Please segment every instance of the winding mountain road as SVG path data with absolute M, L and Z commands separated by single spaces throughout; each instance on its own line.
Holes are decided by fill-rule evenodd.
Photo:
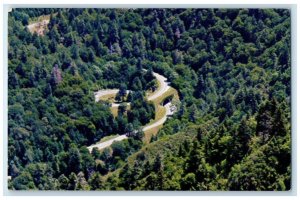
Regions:
M 164 116 L 160 119 L 154 123 L 150 125 L 145 126 L 145 127 L 141 130 L 146 131 L 150 129 L 154 128 L 161 125 L 167 120 L 167 116 L 169 116 L 173 114 L 175 112 L 171 110 L 171 104 L 170 102 L 165 105 L 164 106 L 166 110 L 166 112 Z
M 166 108 L 166 114 L 160 119 L 154 123 L 150 125 L 145 126 L 145 127 L 141 130 L 146 131 L 153 128 L 161 125 L 167 120 L 167 116 L 171 115 L 175 112 L 171 110 L 171 103 L 167 103 L 164 107 Z M 91 152 L 94 147 L 98 148 L 100 150 L 110 146 L 113 142 L 118 141 L 120 141 L 128 138 L 125 134 L 123 135 L 121 135 L 107 141 L 100 143 L 92 145 L 88 147 L 89 151 Z
M 146 98 L 148 99 L 146 100 L 151 101 L 159 97 L 169 89 L 171 88 L 168 83 L 167 80 L 167 78 L 157 73 L 153 72 L 153 74 L 156 78 L 158 81 L 160 86 L 157 91 L 156 90 L 155 92 Z M 119 89 L 106 89 L 104 90 L 100 90 L 94 93 L 95 97 L 95 101 L 98 102 L 102 96 L 111 95 L 115 95 L 118 93 Z M 112 103 L 112 107 L 117 107 L 121 104 L 116 103 Z M 128 93 L 131 91 L 127 90 L 127 94 Z M 130 104 L 129 102 L 128 104 Z
M 156 78 L 158 81 L 160 86 L 157 91 L 156 91 L 147 98 L 149 102 L 150 101 L 151 101 L 163 95 L 163 93 L 165 93 L 170 87 L 167 81 L 167 78 L 157 73 L 153 72 L 153 74 Z
M 148 101 L 151 101 L 161 96 L 171 88 L 168 82 L 167 83 L 167 78 L 157 73 L 153 72 L 153 74 L 159 82 L 159 89 L 149 96 L 147 98 Z M 163 106 L 166 110 L 165 115 L 160 119 L 152 124 L 146 126 L 141 130 L 145 131 L 157 127 L 161 125 L 167 120 L 167 116 L 171 115 L 173 114 L 175 110 L 171 108 L 171 104 L 170 102 Z M 113 142 L 118 141 L 124 140 L 124 139 L 128 138 L 125 134 L 116 137 L 107 141 L 95 144 L 88 147 L 87 147 L 91 153 L 93 148 L 97 148 L 100 150 L 110 146 Z M 113 95 L 117 94 L 119 90 L 117 89 L 109 89 L 105 90 L 100 90 L 94 93 L 95 95 L 95 101 L 98 102 L 102 96 L 109 95 Z M 116 103 L 112 103 L 112 107 L 117 107 L 121 104 Z
M 99 149 L 100 150 L 110 146 L 113 142 L 118 141 L 124 140 L 124 139 L 128 138 L 125 134 L 123 135 L 121 135 L 117 137 L 104 142 L 92 145 L 88 147 L 87 147 L 90 152 L 92 152 L 92 149 L 95 147 Z

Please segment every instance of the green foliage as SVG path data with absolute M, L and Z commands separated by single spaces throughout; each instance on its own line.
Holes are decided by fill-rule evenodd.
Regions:
M 13 181 L 13 188 L 17 190 L 29 190 L 36 189 L 35 184 L 34 184 L 32 176 L 27 172 L 23 172 L 22 174 L 15 179 Z
M 12 179 L 9 185 L 10 189 L 21 190 L 37 189 L 42 190 L 124 190 L 289 190 L 291 177 L 291 106 L 291 35 L 290 11 L 285 9 L 116 9 L 70 8 L 66 9 L 36 8 L 18 8 L 9 13 L 8 22 L 8 139 L 8 172 Z M 156 116 L 154 106 L 145 100 L 145 91 L 159 88 L 152 71 L 165 75 L 178 92 L 181 102 L 177 105 L 177 112 L 165 122 L 164 126 L 151 140 L 150 144 L 143 143 L 143 132 L 138 130 Z M 94 92 L 105 88 L 120 88 L 116 100 L 132 102 L 127 112 L 125 104 L 120 106 L 118 116 L 114 118 L 106 102 L 95 103 Z M 127 133 L 130 139 L 116 143 L 100 152 L 94 149 L 90 155 L 86 147 L 106 136 Z M 50 14 L 50 19 L 45 36 L 30 33 L 26 26 L 36 20 L 38 16 Z M 126 98 L 126 90 L 132 90 Z

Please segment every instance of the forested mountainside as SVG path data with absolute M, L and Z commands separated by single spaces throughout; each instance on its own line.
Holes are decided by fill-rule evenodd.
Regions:
M 37 189 L 42 190 L 289 190 L 291 186 L 291 26 L 290 11 L 284 9 L 82 9 L 14 9 L 9 13 L 8 26 L 8 162 L 9 188 L 15 190 Z M 165 75 L 179 94 L 180 102 L 178 110 L 151 139 L 150 143 L 146 142 L 142 131 L 99 152 L 96 148 L 90 153 L 86 147 L 108 136 L 126 133 L 130 128 L 138 129 L 152 120 L 155 114 L 154 105 L 145 98 L 146 92 L 156 87 L 152 71 Z M 130 100 L 134 106 L 127 112 L 120 112 L 115 117 L 111 112 L 108 101 L 95 102 L 94 92 L 107 88 L 118 88 L 131 91 Z M 49 20 L 42 32 L 31 31 L 28 25 L 38 22 L 40 15 Z

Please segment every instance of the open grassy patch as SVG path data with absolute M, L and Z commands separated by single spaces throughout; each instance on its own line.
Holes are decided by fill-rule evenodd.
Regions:
M 118 115 L 118 107 L 110 107 L 110 109 L 114 117 L 117 117 Z M 128 104 L 126 109 L 127 111 L 131 109 L 130 104 Z
M 151 122 L 146 125 L 150 125 L 161 119 L 165 114 L 166 112 L 166 110 L 161 104 L 166 98 L 172 96 L 173 94 L 173 100 L 179 100 L 179 97 L 177 91 L 173 88 L 171 88 L 161 96 L 157 98 L 150 102 L 153 102 L 155 107 L 155 119 L 150 121 Z
M 29 25 L 33 23 L 42 22 L 40 21 L 46 20 L 50 20 L 50 14 L 46 15 L 42 15 L 37 17 L 33 17 L 29 19 Z M 57 13 L 54 13 L 53 16 L 57 15 Z
M 172 101 L 176 101 L 179 100 L 179 96 L 177 90 L 171 87 L 167 91 L 157 98 L 153 100 L 149 101 L 154 104 L 155 110 L 155 117 L 145 126 L 148 126 L 153 124 L 164 117 L 166 113 L 166 109 L 165 108 L 162 104 L 165 99 L 169 97 L 172 97 Z M 159 125 L 159 126 L 149 129 L 144 132 L 145 134 L 144 140 L 145 144 L 150 142 L 152 136 L 157 134 L 159 130 L 164 125 Z M 103 101 L 107 101 L 111 103 L 115 102 L 115 98 L 116 94 L 108 94 L 100 97 L 99 100 Z M 114 117 L 118 117 L 118 107 L 110 107 L 111 111 Z M 161 86 L 160 84 L 154 92 L 147 92 L 147 96 L 153 95 Z M 127 105 L 127 111 L 130 110 L 130 105 Z M 157 81 L 158 85 L 160 83 Z M 102 140 L 99 142 L 103 142 Z
M 167 90 L 164 94 L 157 98 L 151 101 L 156 105 L 161 104 L 165 99 L 173 95 L 173 99 L 175 100 L 179 100 L 179 96 L 177 90 L 171 87 L 171 88 Z
M 179 100 L 178 92 L 173 88 L 171 88 L 161 96 L 157 98 L 152 101 L 154 103 L 155 109 L 155 119 L 151 120 L 147 125 L 147 126 L 152 124 L 163 118 L 164 114 L 165 116 L 166 111 L 165 107 L 164 107 L 160 104 L 167 98 L 171 96 L 173 96 L 173 101 Z M 155 127 L 144 132 L 145 136 L 144 141 L 145 143 L 149 143 L 151 139 L 152 135 L 156 135 L 158 132 L 160 128 L 162 128 L 163 124 L 159 126 Z
M 111 135 L 103 137 L 99 142 L 96 143 L 99 143 L 105 142 L 111 139 L 115 138 L 119 136 L 118 134 L 114 135 Z
M 160 90 L 161 86 L 161 84 L 156 78 L 155 81 L 158 87 L 153 91 L 149 90 L 146 91 L 146 97 L 148 97 L 153 95 Z
M 118 107 L 111 107 L 110 109 L 114 117 L 117 117 L 118 115 Z
M 99 100 L 108 101 L 111 103 L 115 102 L 115 98 L 116 94 L 106 94 L 108 95 L 104 95 L 99 98 Z
M 152 124 L 161 119 L 165 115 L 166 111 L 166 110 L 163 106 L 159 105 L 156 104 L 155 107 L 155 118 L 150 121 L 147 125 L 147 126 Z
M 156 105 L 155 112 L 156 110 L 155 117 L 154 121 L 158 121 L 159 119 L 164 118 L 162 117 L 166 114 L 166 110 L 165 107 L 164 107 L 160 105 Z M 154 123 L 152 122 L 152 120 L 150 124 Z
M 155 127 L 144 132 L 144 141 L 146 144 L 150 143 L 151 138 L 152 136 L 157 134 L 159 130 L 164 126 L 162 125 Z
M 37 33 L 39 35 L 44 35 L 45 31 L 48 31 L 48 24 L 50 21 L 50 14 L 48 15 L 43 15 L 38 17 L 32 18 L 29 21 L 29 25 L 27 26 L 28 30 L 32 33 Z

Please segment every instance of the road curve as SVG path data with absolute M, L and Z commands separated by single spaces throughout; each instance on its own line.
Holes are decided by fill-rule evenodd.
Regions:
M 160 86 L 158 91 L 156 91 L 151 95 L 147 98 L 149 102 L 150 101 L 153 100 L 157 98 L 167 91 L 170 87 L 168 83 L 167 82 L 167 78 L 157 73 L 153 72 L 153 74 L 159 82 L 159 84 Z
M 157 73 L 153 72 L 153 74 L 159 82 L 159 89 L 149 96 L 147 98 L 148 101 L 151 101 L 159 97 L 165 93 L 170 87 L 167 81 L 167 78 Z M 167 104 L 163 106 L 165 107 L 166 111 L 165 115 L 160 119 L 154 123 L 150 125 L 145 126 L 142 130 L 145 131 L 161 125 L 167 120 L 167 116 L 171 115 L 175 112 L 171 108 L 171 103 L 167 103 Z M 128 138 L 125 134 L 117 137 L 104 142 L 92 145 L 88 147 L 87 147 L 91 153 L 93 148 L 97 148 L 100 150 L 110 146 L 113 142 L 118 141 L 124 140 L 124 139 Z M 100 90 L 94 93 L 96 103 L 101 97 L 102 96 L 112 94 L 117 94 L 119 90 L 117 89 L 109 89 L 105 90 Z M 121 104 L 116 103 L 112 103 L 112 107 L 117 107 Z
M 151 101 L 157 98 L 167 91 L 170 87 L 167 81 L 167 78 L 157 73 L 153 72 L 153 74 L 159 82 L 160 87 L 159 88 L 159 89 L 149 96 L 147 98 L 148 101 Z M 100 90 L 94 93 L 95 97 L 95 101 L 98 102 L 102 96 L 109 95 L 114 95 L 118 93 L 119 89 L 106 89 L 104 90 Z M 112 103 L 112 107 L 117 107 L 121 104 L 116 103 Z M 127 94 L 128 93 L 131 91 L 127 90 Z M 129 102 L 128 104 L 130 104 Z
M 94 92 L 95 100 L 95 102 L 98 102 L 102 96 L 109 95 L 116 95 L 119 91 L 119 89 L 103 89 L 105 90 L 100 90 L 96 92 Z M 114 103 L 113 102 L 112 107 L 114 107 L 113 105 L 117 106 L 116 107 L 120 104 Z M 126 90 L 127 95 L 130 91 L 131 90 Z
M 167 120 L 167 116 L 171 115 L 175 112 L 173 111 L 171 111 L 171 104 L 170 102 L 165 105 L 164 106 L 166 110 L 166 114 L 160 119 L 154 123 L 150 125 L 145 126 L 145 127 L 141 130 L 146 131 L 153 128 L 161 125 Z
M 170 102 L 165 105 L 164 106 L 166 110 L 166 113 L 161 119 L 150 125 L 145 126 L 145 127 L 141 130 L 146 131 L 153 128 L 161 125 L 167 120 L 167 116 L 172 115 L 174 113 L 174 109 L 173 112 L 171 108 L 171 104 Z M 100 150 L 110 146 L 113 142 L 118 141 L 120 141 L 128 138 L 125 134 L 123 135 L 121 135 L 107 141 L 100 143 L 92 145 L 86 148 L 90 151 L 91 153 L 93 148 L 98 148 Z
M 94 92 L 95 100 L 97 102 L 99 101 L 102 96 L 114 94 L 114 95 L 118 93 L 119 89 L 107 89 L 103 90 L 100 90 L 96 92 Z

